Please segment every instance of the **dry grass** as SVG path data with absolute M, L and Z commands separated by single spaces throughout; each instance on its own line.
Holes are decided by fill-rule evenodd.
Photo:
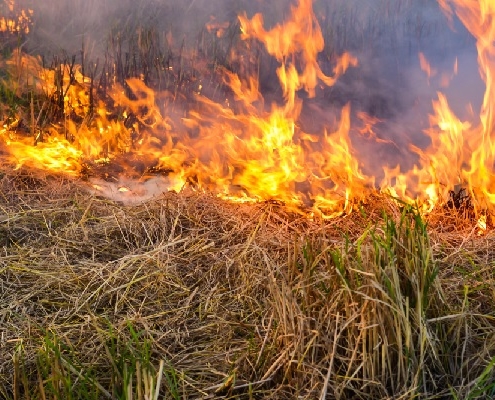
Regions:
M 432 230 L 428 236 L 422 223 L 412 212 L 402 212 L 388 200 L 378 198 L 351 217 L 320 223 L 286 213 L 281 206 L 270 202 L 253 205 L 233 205 L 202 193 L 168 193 L 141 205 L 126 207 L 88 193 L 80 183 L 32 173 L 4 170 L 0 183 L 0 276 L 0 394 L 7 398 L 141 398 L 158 384 L 167 398 L 431 398 L 440 396 L 463 398 L 490 398 L 493 393 L 493 359 L 495 352 L 493 255 L 493 235 L 477 238 L 474 230 Z M 387 207 L 389 218 L 380 212 Z

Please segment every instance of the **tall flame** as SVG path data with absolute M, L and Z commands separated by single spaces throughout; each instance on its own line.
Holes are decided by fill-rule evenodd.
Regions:
M 473 127 L 466 123 L 461 123 L 449 109 L 447 102 L 444 98 L 437 110 L 437 116 L 439 124 L 443 125 L 458 144 L 451 154 L 455 156 L 456 166 L 460 172 L 460 179 L 469 189 L 473 198 L 478 200 L 477 207 L 483 205 L 493 211 L 495 204 L 495 181 L 493 172 L 495 160 L 495 133 L 494 129 L 495 93 L 493 78 L 495 71 L 495 3 L 490 0 L 439 0 L 440 4 L 450 18 L 455 13 L 470 32 L 476 39 L 480 75 L 485 83 L 486 88 L 480 113 L 480 120 L 478 125 Z M 462 146 L 467 149 L 462 153 Z

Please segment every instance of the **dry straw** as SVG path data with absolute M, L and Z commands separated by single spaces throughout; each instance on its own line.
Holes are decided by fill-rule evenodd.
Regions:
M 244 398 L 431 398 L 441 396 L 460 398 L 490 398 L 493 394 L 495 339 L 493 323 L 493 235 L 478 237 L 473 223 L 439 210 L 427 227 L 410 206 L 402 208 L 389 199 L 376 195 L 352 215 L 322 222 L 287 213 L 281 205 L 270 202 L 248 205 L 231 204 L 200 192 L 166 193 L 141 205 L 125 206 L 88 193 L 82 184 L 61 178 L 4 169 L 0 183 L 0 338 L 0 394 L 12 399 L 65 398 Z

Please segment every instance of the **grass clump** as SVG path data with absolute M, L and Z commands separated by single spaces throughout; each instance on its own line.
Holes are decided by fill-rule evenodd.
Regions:
M 173 368 L 165 368 L 165 362 L 161 360 L 157 370 L 152 364 L 150 359 L 151 351 L 150 341 L 144 338 L 129 325 L 129 337 L 125 338 L 114 332 L 111 325 L 105 333 L 104 350 L 110 365 L 86 365 L 80 362 L 78 350 L 74 348 L 72 343 L 65 341 L 52 332 L 46 332 L 44 337 L 40 339 L 40 345 L 35 358 L 35 365 L 31 365 L 26 361 L 22 341 L 17 348 L 13 357 L 14 369 L 13 398 L 36 399 L 40 398 L 69 399 L 97 399 L 101 398 L 118 399 L 152 399 L 157 398 L 161 385 L 162 376 L 166 377 L 165 393 L 175 399 L 179 399 L 177 377 Z

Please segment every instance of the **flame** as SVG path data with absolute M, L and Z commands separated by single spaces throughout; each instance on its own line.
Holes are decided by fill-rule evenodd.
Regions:
M 459 185 L 466 188 L 474 201 L 474 206 L 477 212 L 484 208 L 492 213 L 495 205 L 495 182 L 493 170 L 495 160 L 494 129 L 494 103 L 493 71 L 495 71 L 495 3 L 489 0 L 438 0 L 450 20 L 456 14 L 477 40 L 478 59 L 481 75 L 486 84 L 486 90 L 478 124 L 460 120 L 451 109 L 446 96 L 438 92 L 438 100 L 433 102 L 434 113 L 430 117 L 430 128 L 424 132 L 431 140 L 431 145 L 424 150 L 410 145 L 411 150 L 419 156 L 419 162 L 409 172 L 401 173 L 400 168 L 385 168 L 385 177 L 381 184 L 382 190 L 409 202 L 416 201 L 422 203 L 424 212 L 428 212 L 447 198 L 449 190 Z M 433 76 L 432 69 L 424 56 L 420 54 L 421 67 L 429 77 Z M 457 73 L 457 61 L 454 67 L 454 74 Z
M 269 54 L 273 55 L 281 65 L 277 71 L 287 103 L 287 108 L 292 111 L 295 106 L 295 94 L 297 90 L 304 89 L 310 97 L 314 97 L 318 80 L 322 81 L 328 86 L 333 86 L 337 79 L 348 67 L 357 65 L 357 59 L 346 53 L 338 60 L 333 72 L 334 76 L 325 75 L 318 64 L 317 57 L 324 47 L 323 35 L 312 9 L 312 0 L 300 0 L 296 6 L 291 6 L 291 18 L 283 24 L 278 24 L 269 31 L 264 30 L 262 14 L 256 14 L 250 21 L 245 15 L 239 17 L 243 39 L 254 38 L 262 42 L 265 46 Z M 301 63 L 300 68 L 302 73 L 298 73 L 295 63 L 286 61 L 290 55 L 299 55 Z
M 421 70 L 427 75 L 428 81 L 428 85 L 430 84 L 430 80 L 438 75 L 439 71 L 433 67 L 432 67 L 430 63 L 424 54 L 421 51 L 418 55 Z M 441 72 L 439 82 L 440 87 L 445 88 L 449 87 L 452 80 L 457 74 L 458 70 L 458 62 L 456 57 L 455 63 L 454 61 L 453 69 L 451 73 L 445 72 Z
M 398 167 L 383 165 L 383 177 L 377 187 L 375 178 L 364 173 L 359 155 L 353 146 L 352 133 L 381 145 L 397 145 L 376 135 L 376 125 L 383 121 L 363 113 L 356 113 L 362 128 L 353 128 L 352 105 L 348 104 L 338 111 L 334 126 L 329 126 L 319 134 L 305 132 L 299 123 L 302 110 L 301 90 L 310 98 L 316 96 L 320 86 L 332 86 L 347 69 L 357 65 L 357 59 L 346 52 L 335 61 L 332 70 L 322 68 L 318 61 L 324 46 L 323 36 L 310 0 L 299 0 L 292 8 L 286 21 L 266 30 L 262 14 L 239 16 L 241 35 L 247 46 L 254 41 L 262 43 L 278 64 L 276 72 L 283 95 L 283 103 L 265 104 L 256 73 L 246 76 L 222 70 L 223 82 L 233 94 L 220 102 L 202 95 L 201 82 L 188 109 L 178 116 L 173 104 L 178 94 L 151 90 L 140 77 L 128 79 L 123 86 L 116 83 L 108 93 L 110 100 L 94 100 L 92 81 L 83 75 L 81 67 L 73 64 L 62 64 L 52 69 L 41 68 L 39 59 L 16 52 L 9 62 L 14 82 L 22 82 L 46 94 L 67 117 L 57 126 L 37 126 L 37 130 L 28 134 L 21 132 L 13 121 L 5 121 L 0 135 L 11 160 L 17 167 L 27 165 L 77 176 L 86 164 L 119 162 L 120 155 L 128 154 L 167 174 L 167 190 L 179 190 L 189 183 L 232 201 L 246 202 L 275 199 L 296 210 L 304 207 L 325 218 L 351 212 L 356 204 L 366 200 L 367 193 L 376 188 L 404 201 L 420 204 L 425 214 L 447 199 L 450 190 L 460 185 L 470 193 L 478 213 L 482 209 L 492 212 L 495 204 L 495 183 L 493 168 L 495 160 L 494 123 L 495 4 L 488 0 L 439 0 L 440 5 L 451 19 L 456 14 L 476 39 L 481 76 L 487 86 L 478 121 L 463 121 L 451 110 L 447 97 L 439 92 L 429 119 L 430 125 L 424 132 L 431 144 L 424 149 L 410 145 L 409 150 L 418 160 L 407 172 Z M 419 64 L 430 80 L 438 74 L 423 54 L 419 54 Z M 206 28 L 220 36 L 230 27 L 213 19 Z M 122 185 L 114 191 L 124 193 L 130 186 Z M 25 88 L 18 86 L 12 90 L 21 95 Z M 441 80 L 447 85 L 453 75 Z
M 4 5 L 7 9 L 4 15 L 0 17 L 0 33 L 4 32 L 12 34 L 14 33 L 18 33 L 29 34 L 32 24 L 33 14 L 34 13 L 32 9 L 18 9 L 14 0 L 4 0 Z M 0 4 L 0 11 L 2 8 Z
M 432 68 L 430 64 L 425 55 L 421 52 L 420 52 L 418 56 L 419 56 L 419 60 L 421 69 L 425 72 L 428 78 L 428 80 L 433 77 L 437 75 L 437 73 L 436 69 Z
M 478 125 L 471 128 L 464 125 L 457 134 L 463 132 L 469 152 L 463 158 L 463 167 L 461 171 L 461 180 L 467 185 L 473 198 L 478 200 L 476 206 L 480 207 L 483 201 L 491 212 L 495 203 L 495 181 L 493 171 L 495 160 L 494 122 L 495 92 L 493 77 L 495 70 L 495 3 L 490 0 L 439 0 L 440 4 L 448 15 L 456 14 L 476 40 L 478 55 L 479 70 L 482 78 L 486 84 L 486 88 L 480 113 L 480 121 Z
M 206 24 L 206 27 L 207 31 L 211 33 L 214 32 L 217 37 L 219 38 L 223 37 L 227 29 L 229 28 L 230 24 L 229 22 L 217 22 L 214 16 L 210 16 L 210 22 Z
M 477 227 L 477 232 L 478 236 L 481 236 L 485 234 L 487 230 L 487 219 L 486 215 L 481 215 L 478 219 L 476 227 Z

